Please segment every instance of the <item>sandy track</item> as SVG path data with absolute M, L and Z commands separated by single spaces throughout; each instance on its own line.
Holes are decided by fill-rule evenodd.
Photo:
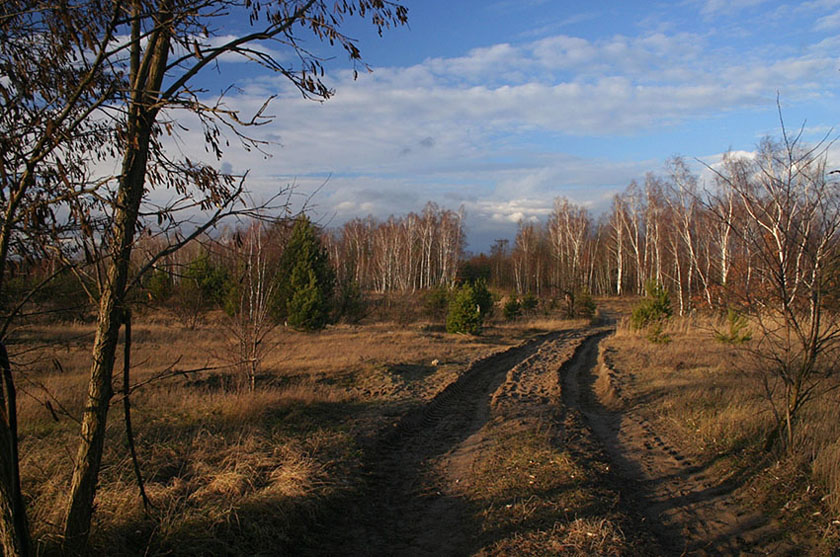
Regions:
M 665 548 L 674 555 L 784 555 L 794 553 L 785 542 L 773 541 L 780 536 L 778 530 L 762 513 L 745 511 L 733 500 L 732 492 L 736 486 L 718 482 L 680 453 L 677 447 L 655 431 L 649 422 L 631 410 L 611 411 L 606 398 L 620 396 L 611 383 L 615 373 L 599 356 L 598 346 L 605 334 L 589 338 L 562 370 L 563 402 L 569 408 L 578 409 L 614 464 L 616 474 L 626 482 L 627 504 L 635 506 L 645 517 Z M 595 389 L 600 377 L 601 386 Z
M 558 439 L 564 439 L 563 424 L 583 422 L 569 432 L 577 447 L 589 447 L 575 457 L 585 463 L 611 461 L 610 481 L 618 486 L 620 512 L 641 531 L 652 533 L 657 553 L 677 555 L 782 555 L 790 553 L 790 547 L 772 541 L 779 533 L 761 514 L 746 512 L 732 500 L 731 487 L 717 483 L 680 453 L 679 449 L 653 430 L 653 426 L 631 410 L 612 411 L 596 393 L 595 384 L 601 374 L 600 393 L 613 372 L 599 360 L 599 343 L 611 331 L 601 330 L 554 332 L 474 362 L 459 378 L 426 404 L 393 423 L 366 451 L 363 488 L 337 504 L 336 511 L 316 534 L 313 544 L 302 553 L 313 555 L 390 555 L 423 556 L 469 555 L 481 550 L 480 512 L 465 495 L 470 489 L 473 469 L 493 441 L 486 431 L 501 423 L 524 429 L 548 422 L 560 430 Z M 606 389 L 615 397 L 617 389 Z
M 571 338 L 580 336 L 567 332 L 543 335 L 525 343 L 474 362 L 460 377 L 424 406 L 404 416 L 375 445 L 368 456 L 366 465 L 367 487 L 341 514 L 345 517 L 334 524 L 310 553 L 356 555 L 467 555 L 476 550 L 478 526 L 473 511 L 459 492 L 470 480 L 471 464 L 487 443 L 482 429 L 496 414 L 494 401 L 530 399 L 540 404 L 555 403 L 560 399 L 556 372 L 546 384 L 524 387 L 519 374 L 524 362 L 544 362 Z

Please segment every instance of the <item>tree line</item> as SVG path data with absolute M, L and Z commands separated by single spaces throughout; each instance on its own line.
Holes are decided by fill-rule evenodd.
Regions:
M 673 296 L 681 316 L 695 309 L 724 307 L 766 286 L 772 261 L 767 259 L 768 245 L 758 250 L 754 240 L 769 234 L 780 238 L 773 252 L 778 259 L 786 250 L 814 235 L 816 226 L 830 240 L 821 249 L 825 258 L 836 249 L 831 208 L 836 201 L 836 185 L 825 173 L 825 158 L 816 150 L 799 145 L 786 147 L 784 143 L 768 139 L 761 143 L 754 157 L 724 156 L 721 164 L 709 168 L 713 181 L 703 185 L 682 158 L 669 159 L 663 174 L 649 172 L 642 183 L 633 181 L 621 192 L 614 196 L 610 210 L 597 217 L 583 206 L 558 197 L 546 222 L 520 222 L 512 247 L 507 239 L 496 240 L 488 254 L 473 256 L 464 264 L 470 271 L 487 277 L 491 285 L 501 289 L 550 297 L 581 290 L 597 295 L 644 295 L 649 280 L 664 286 Z M 778 227 L 791 232 L 804 225 L 803 219 L 818 219 L 798 241 L 792 238 L 783 243 Z M 756 211 L 770 212 L 770 207 L 776 207 L 777 219 L 784 220 L 773 227 L 763 222 Z M 791 159 L 797 170 L 785 169 L 783 159 Z M 806 265 L 802 255 L 796 263 Z M 805 205 L 814 206 L 804 215 Z M 800 249 L 812 248 L 807 242 Z M 785 191 L 786 199 L 777 199 Z
M 364 290 L 382 293 L 393 291 L 410 292 L 441 286 L 451 286 L 455 282 L 465 245 L 464 209 L 456 211 L 442 208 L 432 202 L 428 202 L 420 214 L 412 212 L 402 216 L 392 216 L 382 222 L 371 216 L 364 219 L 354 219 L 326 235 L 326 243 L 340 283 L 353 282 Z

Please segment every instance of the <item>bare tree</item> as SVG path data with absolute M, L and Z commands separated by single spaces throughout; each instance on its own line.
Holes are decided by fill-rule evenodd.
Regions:
M 744 242 L 754 280 L 748 282 L 745 289 L 734 290 L 732 282 L 727 282 L 730 292 L 753 318 L 761 333 L 749 350 L 760 362 L 766 395 L 777 420 L 777 430 L 788 448 L 792 448 L 796 420 L 803 407 L 828 387 L 826 380 L 835 373 L 837 352 L 840 347 L 840 314 L 830 304 L 840 256 L 840 188 L 826 173 L 826 144 L 806 148 L 799 136 L 789 137 L 783 126 L 781 142 L 764 140 L 753 160 L 729 161 L 717 175 L 724 190 L 712 200 L 717 216 L 732 230 L 737 242 Z M 728 195 L 734 195 L 739 210 L 729 211 Z
M 667 164 L 670 176 L 669 193 L 667 200 L 673 216 L 673 231 L 680 241 L 674 243 L 674 257 L 679 258 L 680 254 L 684 254 L 688 260 L 688 267 L 685 277 L 685 301 L 681 303 L 680 314 L 690 311 L 692 297 L 694 290 L 694 278 L 696 274 L 706 286 L 706 281 L 699 268 L 697 249 L 696 226 L 698 201 L 697 190 L 697 178 L 691 173 L 683 160 L 678 157 L 673 157 Z M 705 290 L 711 304 L 707 286 Z
M 554 263 L 554 287 L 568 295 L 574 295 L 584 283 L 583 272 L 583 260 L 585 249 L 591 230 L 591 221 L 588 211 L 583 207 L 571 203 L 565 198 L 557 198 L 554 202 L 554 209 L 547 222 L 547 235 L 549 239 Z
M 265 232 L 263 223 L 256 221 L 245 230 L 236 233 L 232 246 L 237 269 L 235 280 L 235 287 L 229 294 L 231 307 L 225 307 L 229 313 L 228 330 L 233 340 L 235 361 L 236 366 L 251 392 L 256 389 L 256 381 L 263 361 L 270 347 L 267 342 L 267 338 L 276 325 L 270 314 L 271 310 L 271 302 L 275 287 L 274 273 L 277 262 L 271 262 L 269 251 L 264 243 Z

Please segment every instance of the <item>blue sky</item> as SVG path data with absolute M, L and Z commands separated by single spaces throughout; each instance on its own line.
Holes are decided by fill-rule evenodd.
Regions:
M 777 2 L 758 0 L 688 0 L 672 2 L 562 2 L 543 0 L 407 0 L 410 27 L 387 31 L 382 38 L 362 22 L 348 22 L 344 29 L 356 39 L 373 72 L 354 81 L 343 52 L 333 50 L 327 80 L 337 93 L 327 103 L 306 102 L 279 77 L 249 72 L 242 64 L 224 63 L 221 74 L 204 78 L 212 92 L 234 79 L 239 90 L 226 101 L 246 113 L 259 107 L 268 95 L 278 95 L 269 108 L 274 121 L 254 133 L 270 142 L 268 158 L 232 148 L 225 155 L 226 166 L 236 171 L 250 169 L 249 184 L 258 197 L 292 183 L 302 197 L 321 187 L 310 202 L 318 220 L 333 225 L 370 214 L 380 218 L 421 210 L 426 201 L 466 210 L 469 250 L 484 251 L 495 238 L 513 238 L 518 220 L 544 219 L 558 195 L 588 206 L 595 214 L 608 208 L 613 195 L 649 171 L 660 171 L 666 158 L 676 154 L 713 163 L 727 150 L 750 151 L 763 136 L 778 133 L 777 93 L 789 128 L 805 127 L 805 139 L 816 140 L 840 124 L 840 0 Z M 180 148 L 190 151 L 188 139 Z

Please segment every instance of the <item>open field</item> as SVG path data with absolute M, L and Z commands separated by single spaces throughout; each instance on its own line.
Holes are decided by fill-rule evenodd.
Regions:
M 748 366 L 734 349 L 716 342 L 707 327 L 681 323 L 671 326 L 672 343 L 657 346 L 624 329 L 545 317 L 488 327 L 482 337 L 451 335 L 426 323 L 335 326 L 315 335 L 276 329 L 253 394 L 229 364 L 232 350 L 219 318 L 193 331 L 149 315 L 134 325 L 131 384 L 144 384 L 132 394 L 132 416 L 141 467 L 152 508 L 144 512 L 125 442 L 121 385 L 116 385 L 92 538 L 94 550 L 106 555 L 276 555 L 280 554 L 519 555 L 575 554 L 583 555 L 728 554 L 835 554 L 840 546 L 840 430 L 836 418 L 837 392 L 815 405 L 804 420 L 795 458 L 760 451 L 771 420 Z M 11 355 L 21 374 L 19 395 L 23 481 L 38 552 L 56 555 L 89 360 L 90 326 L 56 325 L 18 331 Z M 616 316 L 625 308 L 605 303 Z

